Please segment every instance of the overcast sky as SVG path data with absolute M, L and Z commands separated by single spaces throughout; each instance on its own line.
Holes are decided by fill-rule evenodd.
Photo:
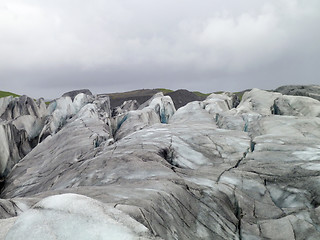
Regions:
M 0 89 L 36 97 L 55 98 L 70 90 L 88 88 L 94 93 L 104 93 L 146 88 L 161 88 L 197 90 L 207 92 L 222 90 L 235 91 L 255 87 L 265 89 L 273 89 L 279 86 L 289 84 L 320 84 L 320 0 L 123 0 L 0 0 Z

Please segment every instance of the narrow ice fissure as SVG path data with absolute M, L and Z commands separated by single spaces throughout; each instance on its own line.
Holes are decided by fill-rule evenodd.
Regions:
M 224 170 L 218 177 L 216 181 L 218 184 L 223 174 L 230 171 L 230 170 L 238 168 L 241 163 L 246 157 L 248 153 L 250 148 L 248 148 L 246 152 L 243 153 L 243 157 L 239 159 L 235 165 L 229 168 Z

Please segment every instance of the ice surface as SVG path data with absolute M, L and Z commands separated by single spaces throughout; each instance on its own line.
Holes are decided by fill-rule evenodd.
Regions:
M 302 207 L 306 206 L 310 207 L 308 203 L 309 202 L 306 197 L 304 190 L 292 189 L 282 189 L 279 187 L 275 186 L 271 185 L 273 186 L 268 186 L 269 191 L 272 199 L 278 207 L 283 208 L 291 208 Z
M 307 163 L 309 164 L 304 164 L 300 166 L 303 168 L 309 170 L 316 171 L 320 171 L 320 163 Z
M 195 101 L 189 103 L 182 107 L 177 110 L 174 115 L 170 118 L 169 123 L 173 123 L 180 124 L 186 123 L 197 122 L 201 124 L 204 123 L 208 123 L 215 124 L 215 122 L 214 117 L 207 112 L 204 108 L 205 108 L 205 106 L 203 102 Z
M 82 93 L 79 93 L 74 99 L 74 101 L 72 101 L 71 97 L 67 96 L 66 97 L 62 97 L 51 102 L 47 109 L 47 116 L 50 116 L 50 120 L 48 124 L 51 133 L 55 133 L 65 124 L 66 120 L 70 118 L 79 112 L 81 108 L 91 101 L 90 100 L 88 96 Z
M 40 133 L 44 126 L 44 119 L 40 118 L 36 118 L 35 116 L 29 115 L 24 115 L 17 118 L 12 122 L 15 127 L 19 130 L 24 130 L 27 132 L 29 140 L 39 136 Z
M 122 212 L 112 207 L 105 205 L 100 202 L 85 196 L 74 194 L 65 194 L 48 197 L 38 203 L 31 209 L 20 215 L 14 225 L 9 231 L 5 239 L 10 240 L 23 239 L 27 240 L 60 239 L 147 239 L 152 239 L 148 234 L 148 229 Z
M 157 123 L 168 123 L 169 119 L 173 116 L 176 110 L 172 101 L 171 97 L 167 96 L 162 96 L 164 94 L 160 93 L 155 95 L 148 101 L 144 104 L 142 104 L 138 110 L 134 110 L 124 113 L 120 114 L 116 116 L 111 119 L 111 126 L 114 137 L 118 140 L 136 131 L 140 130 Z
M 10 152 L 9 146 L 6 129 L 4 125 L 0 124 L 0 176 L 3 174 L 6 168 L 8 160 L 9 160 Z
M 154 109 L 157 114 L 159 115 L 161 123 L 168 123 L 169 120 L 176 111 L 175 107 L 171 98 L 172 97 L 166 96 L 161 96 L 163 97 L 158 97 L 153 99 L 149 105 L 150 108 Z
M 305 150 L 301 151 L 293 151 L 295 152 L 291 153 L 300 159 L 305 161 L 309 161 L 320 160 L 320 148 L 306 148 Z
M 174 138 L 173 140 L 173 144 L 172 145 L 175 150 L 176 154 L 175 158 L 173 160 L 173 164 L 178 166 L 183 167 L 194 169 L 195 169 L 202 165 L 210 163 L 209 162 L 209 160 L 200 152 L 194 150 L 194 149 L 190 148 L 188 144 L 185 143 L 178 138 Z
M 275 106 L 274 104 L 275 112 L 276 114 L 285 115 L 298 116 L 319 117 L 320 115 L 320 103 L 319 101 L 312 98 L 301 96 L 281 96 L 275 100 Z
M 24 238 L 29 239 L 74 238 L 104 239 L 109 237 L 120 238 L 139 238 L 190 239 L 275 239 L 279 236 L 283 239 L 320 239 L 319 225 L 320 179 L 319 175 L 320 117 L 302 115 L 301 99 L 289 99 L 299 110 L 298 116 L 286 103 L 275 99 L 286 99 L 281 95 L 254 89 L 245 95 L 241 104 L 236 108 L 229 109 L 233 106 L 231 96 L 213 95 L 204 101 L 190 103 L 173 114 L 170 99 L 159 93 L 138 110 L 115 115 L 114 123 L 110 117 L 108 102 L 96 97 L 93 102 L 80 94 L 73 102 L 65 98 L 56 101 L 49 106 L 45 119 L 48 125 L 58 123 L 57 134 L 48 131 L 48 136 L 20 161 L 7 176 L 1 196 L 9 200 L 0 201 L 0 216 L 10 217 L 25 211 L 16 219 L 0 220 L 2 237 L 9 228 L 8 239 Z M 15 150 L 15 140 L 25 139 L 25 129 L 32 136 L 30 129 L 36 129 L 31 117 L 17 117 L 14 125 L 4 125 L 1 136 L 2 152 L 8 156 L 8 150 L 18 153 L 24 149 Z M 287 115 L 276 115 L 275 106 L 287 110 Z M 88 196 L 70 195 L 55 195 L 69 192 Z M 109 128 L 116 130 L 114 140 Z
M 225 93 L 221 94 L 215 94 L 213 93 L 207 97 L 205 101 L 203 101 L 205 110 L 209 112 L 210 114 L 214 114 L 223 112 L 227 111 L 231 109 L 233 105 L 232 98 L 226 94 Z
M 240 180 L 237 178 L 223 175 L 222 176 L 220 179 L 220 182 L 223 183 L 230 185 L 236 186 L 241 184 L 241 180 Z
M 12 100 L 13 102 L 14 97 L 13 99 L 13 96 L 10 96 L 6 97 L 0 98 L 0 118 L 1 116 L 1 115 L 5 112 L 7 107 Z
M 17 218 L 18 217 L 11 217 L 13 218 L 1 219 L 0 220 L 0 239 L 3 240 L 4 240 L 7 234 L 10 229 L 14 224 Z
M 274 104 L 274 100 L 279 97 L 282 96 L 280 93 L 269 92 L 254 88 L 249 92 L 245 92 L 242 98 L 242 100 L 237 108 L 237 110 L 238 114 L 245 113 L 254 112 L 258 113 L 262 115 L 272 115 L 271 108 Z
M 155 124 L 160 123 L 160 119 L 159 115 L 151 108 L 147 107 L 145 109 L 139 110 L 131 111 L 126 114 L 115 118 L 116 123 L 114 124 L 115 128 L 115 137 L 117 140 L 122 138 L 134 132 Z

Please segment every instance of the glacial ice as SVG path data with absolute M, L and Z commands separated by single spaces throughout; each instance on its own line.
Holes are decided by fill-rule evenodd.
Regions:
M 171 98 L 168 96 L 161 96 L 163 97 L 154 98 L 150 103 L 148 107 L 154 109 L 157 114 L 159 115 L 161 124 L 162 123 L 168 123 L 169 120 L 173 115 L 176 111 L 176 110 Z
M 29 140 L 33 139 L 39 136 L 43 128 L 44 124 L 44 119 L 42 118 L 37 118 L 31 115 L 23 115 L 13 120 L 12 123 L 18 130 L 25 130 L 27 133 Z
M 320 101 L 308 97 L 298 96 L 282 96 L 275 99 L 274 104 L 274 110 L 275 114 L 283 115 L 296 116 L 316 117 L 320 117 Z
M 2 115 L 6 110 L 9 104 L 12 102 L 14 98 L 11 96 L 6 97 L 0 98 L 0 118 Z
M 142 129 L 146 127 L 151 126 L 157 123 L 168 123 L 169 119 L 173 116 L 176 110 L 173 103 L 171 98 L 169 96 L 165 96 L 161 93 L 159 93 L 154 96 L 148 101 L 140 106 L 145 106 L 137 110 L 133 110 L 125 113 L 121 113 L 120 115 L 113 117 L 112 122 L 112 128 L 116 140 L 120 139 L 129 134 Z
M 126 114 L 121 116 L 120 121 L 118 116 L 114 118 L 117 120 L 116 127 L 115 135 L 115 139 L 120 139 L 129 134 L 142 129 L 148 126 L 150 126 L 157 123 L 160 123 L 160 119 L 158 114 L 151 108 L 148 108 L 148 107 L 141 110 L 131 111 Z
M 7 137 L 7 134 L 5 130 L 5 126 L 1 124 L 0 125 L 0 162 L 0 176 L 3 174 L 6 169 L 7 164 L 9 159 L 10 153 L 9 145 Z
M 15 222 L 17 218 L 18 217 L 10 217 L 12 218 L 0 219 L 0 227 L 1 225 L 0 232 L 0 239 L 5 239 L 7 235 L 9 230 L 11 229 Z
M 231 97 L 224 93 L 222 94 L 215 94 L 213 93 L 207 97 L 205 101 L 203 101 L 205 110 L 209 112 L 210 114 L 219 113 L 227 111 L 231 109 L 233 105 L 232 97 Z
M 18 162 L 6 177 L 1 194 L 0 215 L 6 219 L 1 221 L 0 239 L 15 239 L 20 237 L 32 239 L 50 239 L 54 237 L 64 239 L 87 238 L 106 239 L 113 238 L 145 239 L 320 239 L 320 178 L 319 173 L 320 119 L 317 115 L 317 103 L 312 100 L 254 89 L 244 95 L 238 107 L 234 96 L 226 93 L 220 95 L 212 94 L 206 100 L 190 103 L 176 111 L 170 98 L 158 93 L 137 110 L 131 108 L 130 104 L 111 114 L 108 96 L 75 96 L 73 101 L 68 95 L 53 102 L 40 117 L 30 114 L 30 110 L 17 111 L 15 119 L 5 119 L 0 125 L 0 137 L 1 163 L 6 161 L 14 164 L 12 153 L 21 154 L 41 127 L 46 124 L 42 133 L 47 131 L 48 135 Z M 26 146 L 19 149 L 15 143 L 16 139 L 23 139 Z M 303 104 L 310 104 L 306 113 Z M 289 108 L 288 101 L 296 110 Z M 26 106 L 23 101 L 18 106 Z
M 112 112 L 112 116 L 116 116 L 121 114 L 125 114 L 129 111 L 137 110 L 139 107 L 139 105 L 137 101 L 135 100 L 127 100 L 129 101 L 124 101 L 122 105 L 115 108 Z
M 236 112 L 239 114 L 244 113 L 248 113 L 252 112 L 257 113 L 263 115 L 272 115 L 271 108 L 274 104 L 274 100 L 279 97 L 282 96 L 280 93 L 269 92 L 254 88 L 249 92 L 245 92 L 242 98 L 242 100 L 238 107 L 236 108 Z
M 305 164 L 301 165 L 302 168 L 312 171 L 320 171 L 320 163 L 307 163 L 309 164 Z
M 75 194 L 63 194 L 61 195 L 55 195 L 44 199 L 21 215 L 19 217 L 6 236 L 6 240 L 27 239 L 33 240 L 54 239 L 151 239 L 147 228 L 119 210 L 88 197 Z
M 92 100 L 90 97 L 80 92 L 72 101 L 70 97 L 62 97 L 53 101 L 47 108 L 43 99 L 40 99 L 36 102 L 32 99 L 26 96 L 22 96 L 19 98 L 5 97 L 7 98 L 0 98 L 1 110 L 2 114 L 1 118 L 6 121 L 1 122 L 0 138 L 2 139 L 0 146 L 0 177 L 10 171 L 14 164 L 26 155 L 39 142 L 40 142 L 49 135 L 56 133 L 66 123 L 68 119 L 75 115 L 84 106 Z
M 174 123 L 178 124 L 178 123 L 182 124 L 195 122 L 200 124 L 204 123 L 208 123 L 215 124 L 215 122 L 212 115 L 211 115 L 205 110 L 205 106 L 203 102 L 195 101 L 196 102 L 191 102 L 184 106 L 178 109 L 174 115 L 170 118 L 169 123 Z

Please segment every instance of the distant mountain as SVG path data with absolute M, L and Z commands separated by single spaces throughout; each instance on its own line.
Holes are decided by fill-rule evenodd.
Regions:
M 110 93 L 106 94 L 110 97 L 110 102 L 111 108 L 114 108 L 121 105 L 124 101 L 132 100 L 136 100 L 140 105 L 149 99 L 155 94 L 160 91 L 154 89 L 140 89 L 142 90 L 137 90 L 125 92 L 115 93 Z
M 179 109 L 179 108 L 184 106 L 188 103 L 194 101 L 201 101 L 205 100 L 206 96 L 205 94 L 199 93 L 201 94 L 196 94 L 187 90 L 183 89 L 182 89 L 175 91 L 164 94 L 171 97 L 174 103 L 176 108 Z
M 111 109 L 121 105 L 124 101 L 132 100 L 136 100 L 139 104 L 141 104 L 145 102 L 149 99 L 155 94 L 159 92 L 163 92 L 164 95 L 167 95 L 171 97 L 177 109 L 185 105 L 190 102 L 195 101 L 202 101 L 209 95 L 204 93 L 196 92 L 191 92 L 187 90 L 183 89 L 178 90 L 174 91 L 169 89 L 164 89 L 161 88 L 157 89 L 143 89 L 125 92 L 119 93 L 112 93 L 108 94 L 110 98 Z

